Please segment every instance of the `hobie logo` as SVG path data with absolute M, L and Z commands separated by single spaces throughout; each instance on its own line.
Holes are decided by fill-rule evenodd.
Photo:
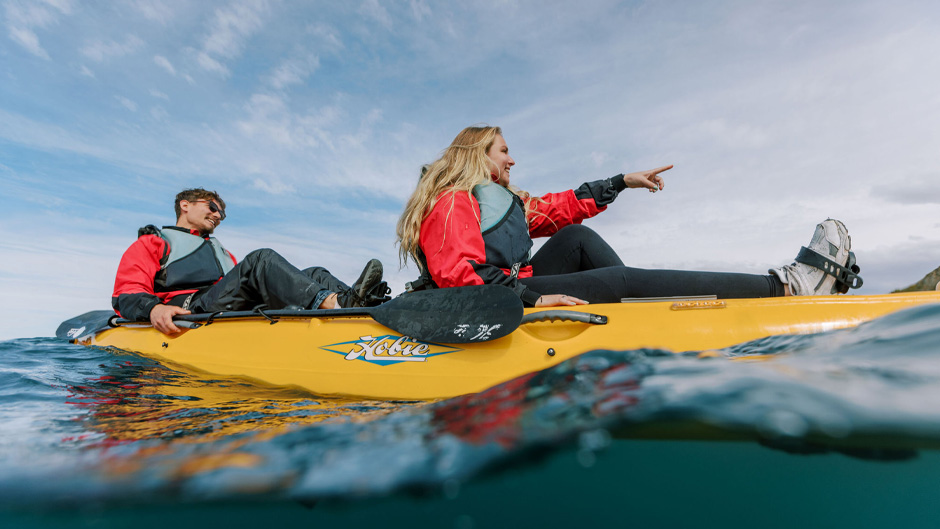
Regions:
M 353 349 L 345 356 L 346 360 L 354 360 L 362 356 L 369 360 L 375 360 L 396 357 L 400 361 L 424 361 L 430 348 L 429 344 L 409 342 L 409 337 L 403 336 L 389 344 L 390 337 L 374 338 L 370 336 L 363 336 Z
M 358 340 L 339 343 L 321 347 L 324 350 L 343 355 L 346 360 L 360 360 L 379 365 L 399 364 L 406 362 L 425 362 L 428 358 L 462 350 L 457 348 L 422 342 L 414 340 L 407 336 L 386 335 L 374 337 L 370 335 L 360 336 Z
M 79 328 L 74 328 L 70 329 L 67 333 L 67 336 L 72 339 L 75 339 L 79 337 L 86 330 L 86 326 L 83 326 Z

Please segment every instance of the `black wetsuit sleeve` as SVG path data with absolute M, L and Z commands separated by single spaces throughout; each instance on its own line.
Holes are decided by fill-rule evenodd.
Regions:
M 574 191 L 576 198 L 580 200 L 589 199 L 593 199 L 597 207 L 603 207 L 608 205 L 616 199 L 620 192 L 627 188 L 626 184 L 623 179 L 624 175 L 620 174 L 607 179 L 584 183 Z
M 472 260 L 466 261 L 471 265 L 475 274 L 480 277 L 485 284 L 495 284 L 505 286 L 512 289 L 522 300 L 527 306 L 533 306 L 542 295 L 530 289 L 518 281 L 516 277 L 505 274 L 502 269 L 495 266 L 484 263 L 478 263 Z
M 541 298 L 541 294 L 536 292 L 524 285 L 520 284 L 513 290 L 521 289 L 521 291 L 517 291 L 525 306 L 534 307 L 537 301 Z
M 151 311 L 156 305 L 161 303 L 161 299 L 154 295 L 146 293 L 127 293 L 112 297 L 112 306 L 124 319 L 134 321 L 149 321 Z

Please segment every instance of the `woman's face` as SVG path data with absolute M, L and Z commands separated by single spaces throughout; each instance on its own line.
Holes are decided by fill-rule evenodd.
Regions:
M 496 135 L 494 142 L 487 152 L 490 162 L 490 172 L 493 177 L 494 181 L 505 187 L 509 186 L 510 176 L 510 169 L 515 163 L 509 153 L 508 147 L 504 139 L 501 135 Z

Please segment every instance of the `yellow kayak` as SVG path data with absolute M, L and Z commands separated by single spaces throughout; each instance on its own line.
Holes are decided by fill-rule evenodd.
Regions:
M 367 314 L 309 314 L 271 318 L 260 314 L 223 318 L 196 327 L 175 338 L 169 338 L 145 324 L 123 324 L 88 334 L 72 330 L 68 336 L 85 345 L 117 348 L 218 375 L 244 377 L 276 385 L 297 386 L 314 393 L 380 399 L 422 400 L 451 397 L 480 391 L 525 374 L 541 370 L 590 350 L 653 348 L 682 352 L 716 349 L 772 335 L 814 333 L 850 327 L 893 312 L 918 305 L 940 302 L 940 292 L 911 293 L 861 296 L 829 296 L 715 300 L 685 299 L 577 306 L 561 310 L 554 308 L 525 309 L 521 323 L 505 336 L 466 343 L 418 340 L 382 325 Z

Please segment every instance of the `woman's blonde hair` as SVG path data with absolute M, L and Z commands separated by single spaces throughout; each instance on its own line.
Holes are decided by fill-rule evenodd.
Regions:
M 436 204 L 439 196 L 447 191 L 452 199 L 455 194 L 463 192 L 469 194 L 476 185 L 491 182 L 490 171 L 491 162 L 487 152 L 502 132 L 500 127 L 484 126 L 471 126 L 462 130 L 445 150 L 439 159 L 422 168 L 422 175 L 414 192 L 408 201 L 397 225 L 397 233 L 400 257 L 403 265 L 409 258 L 414 260 L 420 268 L 424 266 L 418 256 L 420 249 L 419 244 L 421 224 Z M 529 194 L 511 186 L 508 189 L 528 202 Z M 453 201 L 447 216 L 448 221 L 453 208 Z M 527 202 L 526 210 L 527 217 L 530 209 Z

